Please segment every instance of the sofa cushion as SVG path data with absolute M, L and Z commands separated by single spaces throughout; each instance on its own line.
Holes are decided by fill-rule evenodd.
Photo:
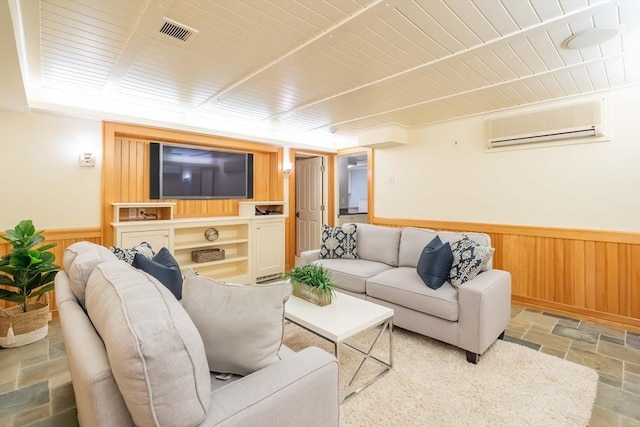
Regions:
M 325 225 L 322 226 L 322 242 L 320 250 L 320 257 L 330 259 L 354 259 L 358 258 L 357 249 L 356 233 L 357 227 L 355 224 L 345 224 L 341 227 L 332 227 Z
M 416 268 L 423 249 L 430 243 L 437 234 L 434 230 L 407 227 L 407 228 L 402 229 L 399 246 L 398 265 L 402 267 L 411 267 Z
M 156 254 L 153 250 L 150 244 L 146 242 L 141 242 L 140 244 L 135 246 L 132 248 L 123 248 L 112 246 L 109 247 L 109 250 L 113 252 L 117 258 L 128 263 L 128 264 L 132 264 L 134 260 L 136 254 L 140 254 L 148 258 L 148 259 L 152 259 Z
M 493 248 L 480 245 L 465 235 L 461 239 L 455 242 L 450 246 L 454 257 L 454 261 L 450 270 L 449 278 L 449 282 L 457 289 L 464 283 L 474 278 L 484 267 L 491 257 L 494 251 Z
M 416 267 L 423 249 L 437 234 L 443 243 L 448 243 L 452 244 L 456 241 L 462 239 L 463 233 L 459 232 L 441 231 L 437 232 L 433 230 L 418 228 L 408 227 L 401 230 L 402 234 L 400 242 L 398 266 Z M 488 234 L 469 232 L 465 234 L 472 240 L 482 246 L 490 247 L 492 243 Z M 488 263 L 484 265 L 482 271 L 487 270 L 492 268 L 492 258 Z
M 199 425 L 205 418 L 209 406 L 211 381 L 203 343 L 198 331 L 186 312 L 170 291 L 154 278 L 119 260 L 99 264 L 90 276 L 87 286 L 86 297 L 88 315 L 104 343 L 113 374 L 135 425 L 140 426 L 172 425 L 189 426 Z
M 434 290 L 424 285 L 415 268 L 407 267 L 397 267 L 383 272 L 369 279 L 366 286 L 368 296 L 405 307 L 450 321 L 458 321 L 458 296 L 456 291 L 447 281 L 438 290 Z
M 157 279 L 172 292 L 179 301 L 182 297 L 182 290 L 183 280 L 181 271 L 179 265 L 168 249 L 163 247 L 151 260 L 140 253 L 136 253 L 132 264 L 135 268 L 139 269 L 151 275 Z
M 354 260 L 344 259 L 321 259 L 313 262 L 330 270 L 332 281 L 337 284 L 339 288 L 358 293 L 365 293 L 366 289 L 366 283 L 367 279 L 379 273 L 394 268 L 386 264 L 378 262 L 361 259 Z
M 279 351 L 282 344 L 284 329 L 284 304 L 292 293 L 291 285 L 286 282 L 250 286 L 225 283 L 197 275 L 188 268 L 185 272 L 185 280 L 182 304 L 200 332 L 204 342 L 210 371 L 247 375 L 279 360 Z
M 417 265 L 417 272 L 426 285 L 432 289 L 437 289 L 443 285 L 449 278 L 450 271 L 454 258 L 449 242 L 443 244 L 437 235 L 423 250 Z
M 357 232 L 358 252 L 358 258 L 380 262 L 393 266 L 398 266 L 398 251 L 401 232 L 401 228 L 379 226 L 368 224 L 358 224 Z
M 86 241 L 74 243 L 65 249 L 63 257 L 63 265 L 68 276 L 71 289 L 76 298 L 81 306 L 85 309 L 85 289 L 90 276 L 95 267 L 102 262 L 117 260 L 116 256 L 106 248 L 100 245 Z

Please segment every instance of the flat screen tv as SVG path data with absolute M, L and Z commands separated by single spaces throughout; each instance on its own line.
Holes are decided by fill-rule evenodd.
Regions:
M 248 199 L 253 198 L 253 154 L 204 148 L 187 147 L 151 142 L 150 147 L 150 198 L 155 199 Z

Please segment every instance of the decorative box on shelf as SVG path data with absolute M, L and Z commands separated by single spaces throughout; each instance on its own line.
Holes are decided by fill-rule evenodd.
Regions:
M 191 256 L 193 262 L 200 263 L 216 261 L 225 260 L 225 250 L 218 248 L 213 248 L 211 249 L 204 249 L 200 250 L 192 251 Z

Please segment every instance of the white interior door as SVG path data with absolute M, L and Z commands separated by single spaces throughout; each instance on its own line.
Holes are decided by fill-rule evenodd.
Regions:
M 313 157 L 302 159 L 296 159 L 296 255 L 299 256 L 301 252 L 308 250 L 320 248 L 324 206 L 323 197 L 323 157 Z

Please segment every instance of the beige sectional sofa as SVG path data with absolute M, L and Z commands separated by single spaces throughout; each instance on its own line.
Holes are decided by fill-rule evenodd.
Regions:
M 356 237 L 357 259 L 320 259 L 320 249 L 301 253 L 301 263 L 319 263 L 332 272 L 332 278 L 341 291 L 394 309 L 394 325 L 448 343 L 466 350 L 467 361 L 477 363 L 481 354 L 498 338 L 502 338 L 510 319 L 511 299 L 511 276 L 509 272 L 493 269 L 491 258 L 482 272 L 456 289 L 448 281 L 437 290 L 427 287 L 416 271 L 423 248 L 437 236 L 444 242 L 452 243 L 462 238 L 461 233 L 435 231 L 426 229 L 386 227 L 368 224 L 357 224 Z M 490 236 L 480 233 L 465 233 L 471 240 L 485 247 L 491 247 Z
M 201 334 L 179 301 L 159 282 L 149 275 L 114 257 L 106 248 L 83 241 L 72 250 L 66 249 L 64 260 L 65 270 L 58 273 L 55 279 L 55 291 L 76 402 L 79 422 L 81 426 L 244 426 L 339 426 L 338 366 L 335 357 L 318 348 L 308 348 L 296 353 L 283 346 L 278 351 L 277 360 L 256 371 L 244 376 L 234 375 L 225 381 L 210 371 Z

